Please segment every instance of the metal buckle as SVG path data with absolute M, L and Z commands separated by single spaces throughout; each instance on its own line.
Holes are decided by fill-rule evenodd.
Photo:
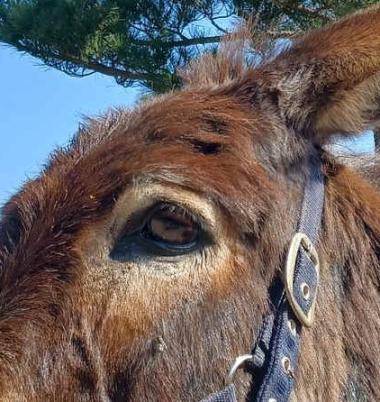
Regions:
M 317 251 L 308 237 L 308 236 L 302 233 L 296 233 L 291 242 L 288 253 L 285 270 L 285 276 L 284 280 L 287 299 L 291 306 L 294 313 L 300 322 L 307 327 L 309 327 L 313 324 L 316 303 L 317 295 L 317 291 L 319 280 L 319 260 Z M 307 314 L 305 313 L 297 301 L 294 296 L 293 288 L 296 262 L 301 245 L 303 247 L 308 257 L 312 262 L 316 271 L 317 279 L 317 284 L 311 306 Z
M 248 361 L 253 361 L 253 355 L 247 354 L 245 355 L 241 355 L 236 358 L 228 374 L 227 379 L 228 384 L 232 383 L 234 379 L 235 374 L 238 369 L 241 368 L 242 365 Z

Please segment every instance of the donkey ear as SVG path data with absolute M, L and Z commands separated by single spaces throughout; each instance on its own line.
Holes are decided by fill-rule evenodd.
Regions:
M 320 30 L 314 31 L 299 40 L 269 63 L 260 67 L 253 73 L 252 78 L 256 83 L 261 98 L 269 96 L 279 109 L 282 118 L 286 121 L 287 125 L 300 132 L 318 134 L 316 141 L 325 142 L 331 134 L 354 134 L 370 128 L 380 120 L 380 7 L 376 6 L 351 16 Z

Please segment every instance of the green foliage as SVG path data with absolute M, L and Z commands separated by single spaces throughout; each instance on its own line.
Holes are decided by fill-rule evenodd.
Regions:
M 74 76 L 83 76 L 97 72 L 113 76 L 120 85 L 128 86 L 138 83 L 156 92 L 163 92 L 180 85 L 175 71 L 201 52 L 217 44 L 233 17 L 253 17 L 258 30 L 274 38 L 291 36 L 295 33 L 319 26 L 356 9 L 363 8 L 375 0 L 338 0 L 308 1 L 280 0 L 276 1 L 250 0 L 49 0 L 0 0 L 0 41 L 15 47 L 40 59 L 46 64 Z
M 306 31 L 311 29 L 320 27 L 326 23 L 330 22 L 356 10 L 367 7 L 369 5 L 377 2 L 377 0 L 324 0 L 320 1 L 310 0 L 306 1 L 286 0 L 273 1 L 251 0 L 237 0 L 234 1 L 237 12 L 245 17 L 253 15 L 258 15 L 258 26 L 260 30 L 270 29 L 274 27 L 279 31 Z

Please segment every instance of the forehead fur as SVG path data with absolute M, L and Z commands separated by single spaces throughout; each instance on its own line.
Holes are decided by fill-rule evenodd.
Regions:
M 256 113 L 247 104 L 243 104 L 236 98 L 211 90 L 203 91 L 190 88 L 179 92 L 151 98 L 132 111 L 120 110 L 113 110 L 103 117 L 96 119 L 88 119 L 74 138 L 71 147 L 66 151 L 74 157 L 80 157 L 102 144 L 109 144 L 117 139 L 125 142 L 126 146 L 131 142 L 137 141 L 145 143 L 162 142 L 168 142 L 185 143 L 205 153 L 218 153 L 226 146 L 235 146 L 243 150 L 252 152 L 254 143 L 260 140 L 267 124 L 260 114 Z

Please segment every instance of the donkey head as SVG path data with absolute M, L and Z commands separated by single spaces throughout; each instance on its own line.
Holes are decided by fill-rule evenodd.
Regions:
M 226 373 L 235 356 L 251 351 L 264 315 L 270 310 L 269 290 L 273 279 L 281 275 L 285 254 L 296 227 L 305 178 L 305 168 L 311 155 L 322 157 L 327 188 L 323 227 L 319 243 L 322 271 L 315 327 L 302 334 L 302 353 L 295 395 L 301 400 L 341 400 L 348 382 L 374 400 L 380 397 L 373 385 L 380 377 L 378 344 L 367 344 L 380 336 L 380 321 L 378 304 L 379 274 L 375 269 L 378 260 L 380 231 L 379 196 L 363 178 L 336 163 L 322 148 L 335 133 L 355 134 L 375 124 L 380 115 L 380 8 L 375 7 L 305 36 L 268 63 L 246 70 L 221 54 L 214 59 L 201 59 L 185 73 L 189 81 L 185 89 L 150 100 L 133 111 L 116 111 L 83 127 L 67 149 L 57 151 L 39 178 L 26 184 L 4 207 L 0 231 L 0 298 L 0 389 L 3 400 L 163 401 L 198 400 L 223 386 Z M 235 378 L 240 397 L 248 392 L 251 378 L 242 372 Z M 364 328 L 354 319 L 368 320 Z M 357 366 L 350 360 L 360 354 Z

